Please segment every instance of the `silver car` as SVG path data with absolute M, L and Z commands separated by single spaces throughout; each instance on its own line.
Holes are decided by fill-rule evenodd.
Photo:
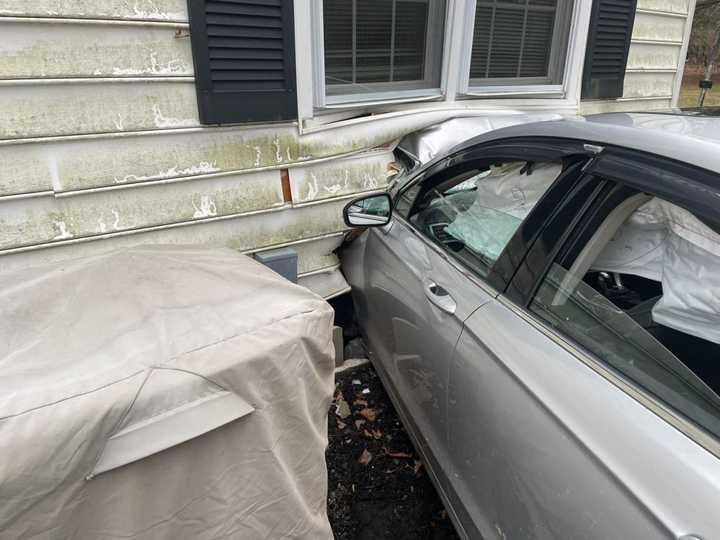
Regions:
M 461 537 L 477 539 L 720 539 L 720 119 L 674 114 L 615 114 L 537 122 L 520 117 L 518 125 L 490 131 L 482 119 L 459 118 L 403 138 L 395 152 L 401 169 L 388 193 L 366 195 L 345 207 L 346 224 L 368 229 L 348 240 L 341 253 L 345 275 L 352 286 L 356 314 L 377 369 L 428 468 Z

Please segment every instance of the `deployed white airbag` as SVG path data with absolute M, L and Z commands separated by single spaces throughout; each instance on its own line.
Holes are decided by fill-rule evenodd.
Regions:
M 720 344 L 720 236 L 685 209 L 657 198 L 653 198 L 642 206 L 631 216 L 605 248 L 593 265 L 594 269 L 636 275 L 661 282 L 664 294 L 651 310 L 654 321 L 669 327 Z
M 219 538 L 266 539 L 332 539 L 326 513 L 327 475 L 324 454 L 327 443 L 327 413 L 333 387 L 332 309 L 322 299 L 282 278 L 256 262 L 229 249 L 156 247 L 139 248 L 1 274 L 0 279 L 0 539 L 93 539 L 209 540 Z
M 659 324 L 720 344 L 720 236 L 685 209 L 654 197 L 636 210 L 603 250 L 591 269 L 631 274 L 661 282 L 664 294 L 652 309 L 652 317 Z M 454 210 L 454 219 L 445 227 L 445 231 L 485 257 L 496 260 L 523 220 L 560 173 L 560 163 L 537 164 L 530 168 L 523 163 L 512 162 L 481 173 L 450 190 L 442 203 Z M 455 190 L 470 189 L 476 187 L 474 202 L 465 210 L 455 208 L 452 200 Z
M 523 162 L 511 162 L 500 166 L 495 166 L 460 184 L 458 189 L 465 185 L 474 184 L 476 188 L 476 197 L 474 202 L 467 210 L 458 212 L 456 218 L 445 228 L 446 232 L 465 243 L 468 247 L 492 260 L 496 260 L 526 216 L 561 172 L 561 163 L 527 164 Z

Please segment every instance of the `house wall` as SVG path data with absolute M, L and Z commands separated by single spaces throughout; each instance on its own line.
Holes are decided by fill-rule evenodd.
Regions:
M 387 182 L 387 164 L 393 159 L 389 149 L 375 148 L 398 135 L 388 128 L 373 135 L 362 129 L 340 135 L 299 137 L 297 127 L 289 124 L 258 127 L 202 128 L 198 120 L 185 0 L 36 0 L 0 0 L 0 181 L 0 270 L 105 251 L 137 243 L 192 243 L 225 245 L 247 253 L 288 244 L 298 249 L 301 279 L 326 297 L 345 291 L 347 286 L 337 270 L 337 259 L 332 253 L 342 235 L 341 208 L 354 193 L 382 188 Z M 283 193 L 282 174 L 287 174 L 291 197 Z
M 590 114 L 604 112 L 668 109 L 673 104 L 673 97 L 678 93 L 684 65 L 684 60 L 691 23 L 694 0 L 638 0 L 624 84 L 623 97 L 616 101 L 582 101 L 580 109 L 581 114 Z
M 477 100 L 442 106 L 424 105 L 414 110 L 371 117 L 301 132 L 296 124 L 226 127 L 204 127 L 199 125 L 185 0 L 0 0 L 0 163 L 0 270 L 106 251 L 138 243 L 187 243 L 223 245 L 248 253 L 292 244 L 299 252 L 301 282 L 327 297 L 347 291 L 334 251 L 344 232 L 340 209 L 356 194 L 385 187 L 392 155 L 389 144 L 403 134 L 460 113 L 491 116 L 511 107 L 553 109 L 552 101 L 505 102 L 501 105 Z M 669 104 L 688 0 L 641 0 L 631 52 L 631 67 L 626 80 L 626 96 L 642 95 L 645 105 Z M 577 100 L 566 100 L 561 112 L 577 111 Z

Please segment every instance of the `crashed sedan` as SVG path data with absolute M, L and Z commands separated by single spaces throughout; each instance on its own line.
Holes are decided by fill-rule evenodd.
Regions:
M 525 123 L 480 134 L 479 119 L 457 118 L 406 137 L 395 150 L 400 169 L 388 193 L 366 195 L 349 203 L 343 214 L 348 226 L 367 228 L 342 248 L 343 270 L 352 288 L 357 319 L 370 347 L 372 360 L 424 460 L 461 537 L 491 539 L 712 539 L 720 532 L 720 232 L 720 119 L 676 114 L 611 114 Z

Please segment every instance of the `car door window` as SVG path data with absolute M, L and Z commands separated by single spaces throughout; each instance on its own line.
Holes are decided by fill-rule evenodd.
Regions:
M 551 161 L 547 162 L 510 161 L 494 163 L 483 169 L 474 168 L 460 172 L 451 178 L 423 190 L 420 185 L 413 188 L 419 194 L 409 213 L 409 221 L 419 230 L 438 245 L 482 276 L 486 275 L 527 215 L 563 170 L 560 162 Z
M 716 330 L 720 314 L 718 299 L 720 260 L 720 236 L 687 211 L 660 199 L 638 194 L 616 207 L 572 261 L 553 262 L 529 307 L 539 317 L 620 374 L 716 436 L 720 436 L 720 336 Z

